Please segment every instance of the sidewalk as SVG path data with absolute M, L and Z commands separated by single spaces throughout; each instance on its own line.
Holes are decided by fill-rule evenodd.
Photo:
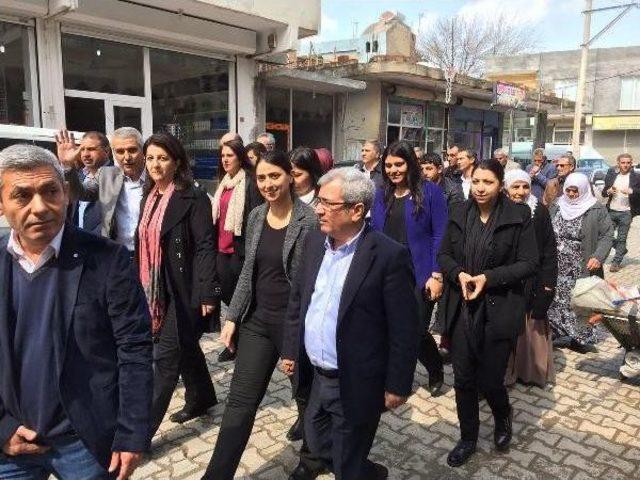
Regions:
M 481 426 L 478 452 L 468 464 L 458 470 L 446 467 L 446 455 L 458 439 L 458 432 L 451 367 L 445 369 L 445 394 L 433 400 L 422 386 L 427 383 L 424 369 L 419 365 L 414 387 L 415 393 L 397 412 L 383 415 L 371 457 L 389 466 L 391 480 L 450 479 L 510 479 L 525 480 L 552 479 L 583 480 L 601 478 L 609 480 L 640 479 L 640 382 L 629 384 L 618 381 L 618 369 L 624 353 L 610 337 L 593 354 L 579 355 L 569 351 L 556 351 L 557 385 L 549 390 L 517 385 L 510 394 L 514 410 L 514 441 L 509 454 L 498 454 L 493 450 L 492 435 L 493 423 L 486 401 L 481 404 Z M 291 445 L 284 437 L 297 416 L 291 397 L 289 380 L 278 371 L 274 375 L 266 397 L 259 410 L 255 426 L 236 478 L 285 480 L 297 463 L 296 450 L 301 442 Z M 223 403 L 210 410 L 210 416 L 180 426 L 166 421 L 154 440 L 152 457 L 135 474 L 134 479 L 199 479 L 205 469 L 215 444 L 224 407 Z M 234 364 L 217 365 L 217 354 L 222 348 L 216 338 L 209 336 L 202 341 L 220 401 L 226 398 Z M 611 276 L 623 283 L 639 282 L 640 276 L 640 222 L 636 219 L 629 235 L 629 255 L 621 272 Z M 170 413 L 180 409 L 183 404 L 184 389 L 180 386 L 171 404 Z M 328 474 L 321 479 L 334 478 Z

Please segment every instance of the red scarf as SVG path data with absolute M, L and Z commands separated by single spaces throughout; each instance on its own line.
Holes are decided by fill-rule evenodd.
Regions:
M 156 199 L 159 194 L 157 184 L 150 192 L 146 200 L 142 217 L 138 228 L 139 238 L 139 270 L 140 278 L 149 306 L 152 322 L 152 334 L 157 337 L 162 327 L 166 312 L 162 271 L 161 227 L 167 206 L 175 189 L 173 182 L 166 188 L 160 200 Z M 157 208 L 153 208 L 157 201 Z

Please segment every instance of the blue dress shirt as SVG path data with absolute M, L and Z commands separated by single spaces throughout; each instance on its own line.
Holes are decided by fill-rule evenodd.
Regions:
M 325 253 L 316 280 L 313 292 L 305 319 L 305 332 L 304 339 L 306 351 L 312 365 L 325 369 L 338 369 L 336 338 L 338 315 L 342 292 L 347 275 L 360 238 L 364 229 L 364 225 L 358 234 L 339 248 L 333 249 L 328 236 L 325 241 Z
M 138 224 L 141 202 L 143 195 L 143 189 L 146 177 L 145 172 L 140 177 L 136 182 L 125 175 L 123 182 L 123 187 L 120 193 L 117 201 L 115 214 L 116 230 L 116 242 L 123 245 L 130 251 L 134 251 L 135 247 L 134 243 L 136 231 Z

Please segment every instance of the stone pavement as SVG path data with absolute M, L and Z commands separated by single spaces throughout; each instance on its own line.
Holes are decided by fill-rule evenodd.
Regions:
M 414 386 L 415 394 L 396 413 L 384 413 L 372 452 L 372 459 L 389 466 L 391 480 L 450 479 L 512 479 L 525 480 L 550 479 L 583 480 L 605 478 L 609 480 L 640 479 L 640 381 L 621 382 L 618 378 L 618 369 L 624 354 L 612 337 L 607 337 L 596 353 L 580 355 L 564 350 L 555 352 L 557 384 L 548 390 L 518 385 L 510 391 L 514 412 L 514 442 L 508 454 L 494 452 L 492 440 L 493 421 L 486 402 L 482 403 L 479 451 L 467 465 L 459 469 L 446 467 L 446 455 L 458 439 L 458 432 L 451 367 L 445 369 L 446 383 L 445 394 L 433 399 L 422 386 L 428 382 L 424 369 L 419 365 Z M 181 426 L 165 421 L 154 441 L 152 457 L 134 474 L 134 479 L 199 479 L 207 464 L 216 441 L 234 364 L 216 365 L 217 354 L 222 348 L 216 336 L 207 336 L 202 342 L 221 403 L 210 410 L 210 415 Z M 266 397 L 259 410 L 254 429 L 236 478 L 284 480 L 297 463 L 296 450 L 301 442 L 291 445 L 284 436 L 296 417 L 295 405 L 290 399 L 289 380 L 279 371 L 274 374 Z M 637 283 L 640 272 L 640 222 L 636 218 L 629 237 L 630 254 L 621 272 L 613 276 L 623 283 Z M 182 408 L 184 389 L 180 386 L 171 404 L 170 413 Z M 325 474 L 322 480 L 334 477 Z

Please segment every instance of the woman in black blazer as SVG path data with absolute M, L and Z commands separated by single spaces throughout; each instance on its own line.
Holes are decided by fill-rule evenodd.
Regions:
M 152 424 L 151 435 L 155 433 L 165 414 L 180 374 L 184 380 L 186 404 L 180 414 L 192 417 L 201 415 L 218 402 L 199 341 L 205 326 L 205 317 L 211 314 L 218 301 L 216 297 L 217 281 L 215 274 L 215 247 L 211 217 L 210 201 L 205 193 L 194 188 L 187 156 L 180 142 L 173 136 L 166 134 L 154 134 L 146 141 L 143 148 L 148 176 L 141 208 L 141 215 L 136 238 L 136 261 L 151 313 L 154 339 L 154 391 L 151 420 Z
M 535 234 L 528 206 L 514 203 L 502 194 L 504 170 L 497 160 L 486 160 L 479 163 L 473 173 L 470 199 L 452 209 L 438 259 L 445 281 L 445 289 L 442 304 L 446 335 L 450 338 L 457 408 L 462 438 L 446 459 L 451 467 L 463 465 L 475 451 L 479 427 L 479 392 L 483 393 L 492 410 L 495 421 L 494 441 L 498 450 L 507 450 L 512 436 L 512 411 L 504 381 L 509 357 L 514 348 L 516 339 L 524 326 L 526 302 L 524 288 L 524 281 L 535 274 L 538 258 Z

